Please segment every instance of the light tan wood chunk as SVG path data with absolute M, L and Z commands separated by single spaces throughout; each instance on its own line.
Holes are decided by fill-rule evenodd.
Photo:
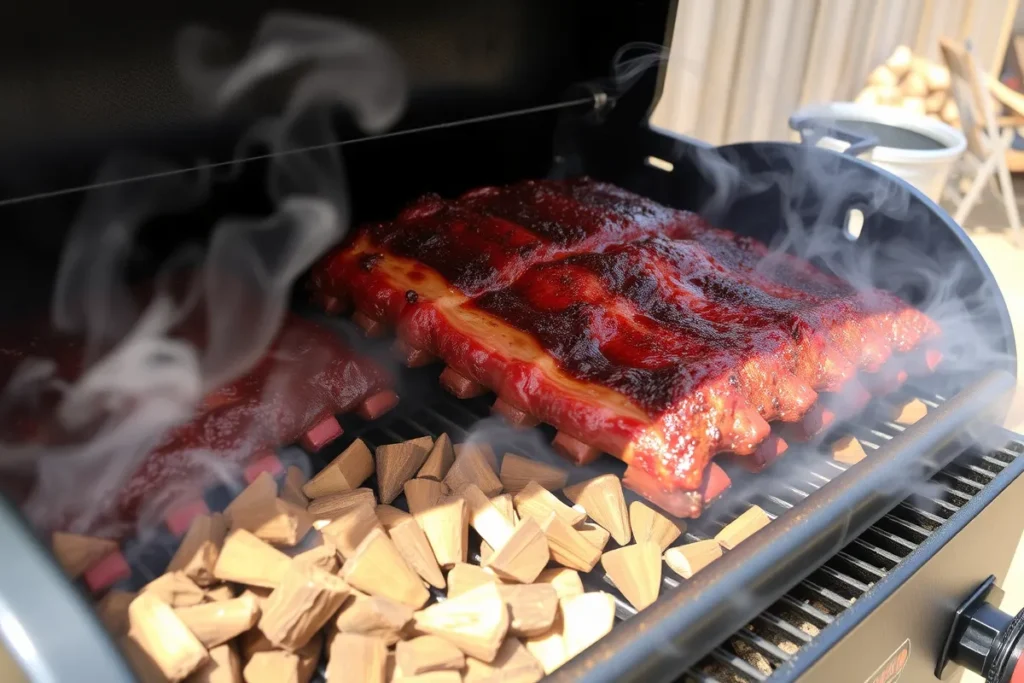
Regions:
M 558 563 L 569 568 L 584 572 L 588 572 L 592 570 L 600 558 L 602 552 L 593 545 L 578 531 L 564 521 L 555 513 L 551 513 L 541 526 L 542 530 L 547 538 L 551 558 Z
M 669 568 L 683 578 L 688 579 L 717 559 L 722 556 L 722 549 L 717 540 L 711 539 L 687 544 L 666 550 L 664 554 L 664 559 Z
M 542 635 L 523 639 L 524 645 L 530 653 L 543 667 L 545 674 L 551 674 L 567 661 L 566 650 L 563 635 L 563 627 L 561 613 L 560 608 L 554 623 L 550 629 Z
M 236 650 L 232 644 L 225 643 L 209 650 L 209 661 L 188 677 L 187 683 L 242 683 L 243 679 L 242 674 L 241 660 Z
M 607 530 L 619 545 L 624 546 L 630 542 L 631 532 L 628 513 L 619 477 L 610 474 L 600 476 L 565 488 L 564 493 L 572 502 L 580 504 L 591 518 Z
M 448 583 L 447 598 L 453 598 L 485 584 L 500 584 L 501 580 L 493 571 L 468 563 L 458 563 L 452 567 L 448 574 Z
M 295 652 L 275 648 L 264 638 L 260 638 L 246 648 L 246 639 L 243 635 L 243 652 L 245 663 L 243 670 L 243 677 L 246 683 L 308 683 L 317 669 L 323 646 L 323 638 L 318 634 L 304 647 Z M 259 631 L 254 630 L 247 633 L 261 635 Z
M 603 553 L 602 564 L 605 571 L 616 587 L 639 612 L 655 602 L 659 594 L 662 574 L 661 547 L 657 542 L 646 541 Z
M 75 579 L 100 560 L 118 550 L 118 544 L 113 540 L 64 532 L 54 532 L 51 541 L 53 553 L 55 557 L 67 576 Z
M 443 481 L 455 459 L 453 446 L 450 437 L 444 432 L 434 443 L 430 450 L 424 463 L 416 474 L 416 478 L 424 478 L 439 481 Z
M 382 530 L 375 508 L 366 502 L 362 502 L 348 509 L 336 517 L 320 530 L 326 542 L 334 546 L 342 557 L 347 559 L 353 555 L 361 542 L 374 530 Z
M 465 666 L 465 657 L 462 651 L 444 639 L 433 635 L 424 635 L 410 640 L 398 643 L 396 650 L 396 663 L 403 676 L 415 676 L 434 671 L 459 671 Z
M 417 478 L 406 482 L 404 487 L 407 503 L 410 513 L 415 514 L 434 507 L 444 497 L 451 493 L 446 484 L 430 479 L 421 479 Z
M 517 525 L 520 520 L 515 510 L 513 496 L 509 493 L 503 493 L 490 499 L 492 504 L 497 508 L 513 527 Z
M 458 495 L 466 501 L 469 517 L 469 524 L 480 534 L 481 538 L 494 548 L 504 545 L 513 534 L 513 526 L 484 493 L 474 484 L 467 484 Z
M 344 581 L 332 574 L 311 565 L 293 565 L 280 584 L 265 602 L 259 624 L 259 628 L 271 643 L 280 648 L 292 651 L 300 649 L 333 617 L 349 594 L 349 588 Z
M 444 482 L 453 493 L 458 493 L 468 484 L 474 484 L 490 498 L 502 492 L 502 485 L 495 472 L 495 465 L 493 452 L 479 444 L 468 446 L 456 447 L 456 457 L 445 478 Z
M 166 679 L 173 682 L 181 681 L 208 661 L 209 657 L 207 651 L 199 641 L 175 614 L 173 609 L 153 594 L 143 592 L 130 603 L 128 612 L 129 622 L 128 636 L 144 653 Z
M 292 547 L 299 543 L 310 530 L 313 520 L 304 508 L 295 505 L 280 498 L 273 499 L 236 508 L 232 515 L 232 528 L 248 530 L 260 539 L 277 546 Z
M 227 530 L 227 523 L 221 514 L 215 513 L 211 515 L 199 515 L 193 520 L 180 545 L 167 567 L 167 572 L 181 571 L 199 586 L 210 586 L 218 581 L 213 573 Z
M 516 636 L 539 636 L 549 630 L 554 622 L 559 606 L 558 594 L 551 584 L 499 584 L 499 593 L 508 605 L 510 613 L 510 621 L 509 634 Z
M 376 512 L 378 517 L 397 548 L 410 567 L 422 578 L 436 588 L 445 588 L 445 580 L 427 536 L 412 515 L 391 506 L 382 505 L 377 507 Z
M 629 505 L 629 518 L 634 540 L 637 543 L 652 541 L 658 544 L 663 552 L 681 535 L 686 525 L 681 529 L 675 522 L 641 502 L 635 501 Z
M 244 594 L 239 597 L 224 601 L 205 603 L 188 607 L 179 608 L 174 611 L 178 617 L 206 648 L 213 648 L 229 641 L 255 625 L 259 619 L 261 612 L 258 602 L 252 594 Z
M 472 658 L 468 658 L 463 679 L 466 683 L 537 683 L 545 674 L 541 664 L 523 645 L 517 638 L 509 637 L 504 643 L 492 662 L 488 663 Z
M 309 500 L 356 489 L 362 485 L 375 471 L 374 461 L 370 451 L 362 440 L 357 439 L 340 454 L 302 486 L 302 491 Z
M 521 518 L 532 518 L 540 522 L 547 518 L 548 514 L 553 512 L 571 526 L 581 522 L 586 518 L 586 513 L 565 504 L 549 491 L 545 489 L 535 482 L 530 482 L 518 493 L 514 495 L 515 509 Z
M 332 543 L 325 543 L 293 556 L 292 560 L 293 564 L 306 564 L 317 567 L 330 573 L 336 573 L 339 567 L 339 560 L 337 548 Z
M 313 524 L 314 528 L 321 529 L 335 519 L 341 516 L 353 508 L 360 505 L 368 505 L 371 509 L 375 507 L 377 503 L 373 490 L 368 488 L 359 488 L 313 499 L 306 510 L 315 520 Z
M 610 533 L 595 522 L 581 522 L 574 527 L 588 542 L 600 551 L 604 551 L 610 537 Z
M 754 505 L 725 527 L 715 536 L 715 540 L 726 550 L 731 550 L 738 546 L 742 541 L 769 524 L 770 519 L 763 509 L 758 506 Z
M 615 612 L 615 602 L 613 596 L 605 592 L 599 591 L 586 593 L 561 601 L 561 607 L 563 623 L 563 636 L 567 660 L 572 658 L 611 631 L 614 624 Z
M 378 486 L 382 503 L 389 504 L 402 493 L 404 484 L 413 478 L 425 461 L 434 441 L 429 436 L 400 443 L 379 446 L 376 450 L 376 466 Z
M 483 566 L 489 568 L 496 574 L 502 578 L 523 583 L 533 582 L 547 564 L 551 557 L 547 536 L 534 519 L 523 519 L 506 542 L 482 561 Z
M 841 437 L 834 442 L 831 447 L 833 457 L 836 461 L 851 465 L 858 463 L 866 457 L 866 453 L 862 445 L 856 438 L 851 435 L 847 435 Z
M 458 596 L 430 606 L 414 614 L 413 625 L 418 631 L 439 636 L 456 646 L 466 654 L 486 662 L 493 661 L 507 633 L 510 623 L 508 609 L 495 584 L 485 584 Z
M 418 576 L 408 565 L 391 540 L 382 530 L 373 530 L 361 543 L 352 557 L 348 559 L 342 567 L 341 576 L 353 587 L 367 594 L 388 598 L 415 608 L 422 607 L 430 597 Z
M 182 572 L 178 571 L 161 575 L 143 587 L 140 592 L 144 592 L 152 594 L 171 607 L 185 607 L 202 603 L 206 597 L 205 591 L 197 585 Z
M 379 596 L 367 596 L 355 594 L 340 610 L 334 622 L 334 626 L 339 632 L 365 635 L 381 639 L 389 646 L 394 645 L 401 637 L 403 631 L 413 618 L 413 609 L 407 605 Z
M 578 572 L 574 570 L 562 567 L 544 569 L 537 577 L 535 583 L 546 583 L 550 584 L 554 587 L 559 598 L 563 599 L 584 593 L 584 589 L 581 578 Z
M 449 568 L 457 563 L 466 561 L 468 553 L 469 529 L 468 505 L 462 497 L 449 498 L 426 510 L 416 513 L 414 517 L 428 538 L 438 564 L 443 568 Z
M 232 501 L 224 510 L 223 515 L 230 530 L 235 527 L 233 516 L 236 511 L 244 508 L 265 506 L 277 497 L 278 491 L 277 483 L 269 472 L 262 472 L 244 489 Z
M 285 477 L 280 490 L 280 498 L 300 508 L 305 509 L 308 505 L 309 499 L 302 491 L 303 486 L 307 483 L 308 479 L 303 470 L 296 466 L 292 465 L 287 468 Z
M 927 405 L 918 399 L 913 399 L 901 405 L 893 406 L 890 411 L 889 417 L 891 421 L 899 424 L 908 426 L 914 424 L 922 419 L 927 415 L 928 411 Z
M 127 633 L 128 627 L 128 607 L 137 594 L 114 589 L 108 592 L 96 605 L 96 611 L 98 616 L 108 632 L 116 638 Z
M 387 657 L 387 647 L 382 640 L 368 636 L 349 633 L 338 633 L 333 638 L 329 648 L 326 678 L 332 683 L 386 683 L 385 668 Z
M 530 483 L 535 482 L 542 487 L 550 491 L 558 490 L 564 487 L 568 478 L 568 472 L 564 469 L 512 453 L 506 453 L 503 458 L 501 466 L 500 479 L 505 491 L 514 494 L 518 493 Z
M 230 531 L 225 540 L 214 569 L 214 576 L 219 580 L 269 588 L 275 588 L 287 572 L 292 562 L 288 556 L 256 537 L 250 532 L 240 529 Z

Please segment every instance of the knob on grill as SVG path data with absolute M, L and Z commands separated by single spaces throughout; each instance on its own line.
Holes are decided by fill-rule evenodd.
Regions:
M 1004 613 L 986 600 L 994 590 L 1001 595 L 1001 591 L 995 587 L 995 577 L 990 575 L 957 610 L 935 672 L 940 679 L 944 669 L 950 661 L 984 677 L 987 683 L 1024 683 L 1024 609 L 1015 616 Z

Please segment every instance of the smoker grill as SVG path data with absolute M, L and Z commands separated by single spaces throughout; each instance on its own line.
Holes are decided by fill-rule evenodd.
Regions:
M 424 190 L 453 195 L 467 188 L 533 177 L 588 174 L 679 208 L 703 208 L 711 221 L 771 243 L 781 232 L 784 206 L 806 223 L 841 231 L 853 208 L 865 216 L 859 237 L 843 243 L 851 256 L 877 251 L 874 283 L 919 302 L 926 292 L 898 272 L 902 255 L 891 245 L 912 243 L 939 276 L 958 263 L 958 298 L 988 335 L 990 358 L 913 382 L 833 431 L 855 433 L 872 455 L 850 469 L 830 459 L 816 443 L 790 448 L 785 457 L 761 475 L 735 476 L 733 489 L 685 531 L 688 541 L 709 538 L 753 502 L 768 511 L 774 522 L 687 582 L 666 575 L 660 601 L 638 615 L 619 598 L 617 628 L 550 677 L 555 680 L 852 681 L 927 680 L 937 669 L 945 645 L 953 661 L 992 669 L 992 680 L 1009 680 L 1002 657 L 1016 645 L 1013 637 L 976 638 L 992 655 L 957 646 L 971 635 L 961 625 L 946 644 L 958 608 L 990 577 L 1001 582 L 1024 525 L 1019 475 L 1024 466 L 1024 439 L 1000 429 L 1016 371 L 1012 329 L 994 279 L 960 228 L 915 189 L 855 158 L 796 144 L 750 143 L 718 148 L 654 130 L 644 122 L 657 90 L 657 69 L 629 79 L 608 77 L 608 66 L 624 43 L 662 43 L 672 13 L 665 3 L 563 3 L 449 0 L 432 4 L 399 2 L 335 9 L 306 2 L 304 8 L 343 15 L 380 31 L 410 64 L 411 108 L 395 132 L 371 138 L 356 135 L 342 117 L 338 122 L 356 221 L 386 217 Z M 45 306 L 61 238 L 92 170 L 109 150 L 124 147 L 215 163 L 230 159 L 244 116 L 212 123 L 197 116 L 176 84 L 169 45 L 186 17 L 246 34 L 267 8 L 257 3 L 178 3 L 161 15 L 144 6 L 107 0 L 84 16 L 65 15 L 39 1 L 0 22 L 36 39 L 0 42 L 26 73 L 0 77 L 0 87 L 22 106 L 0 126 L 0 215 L 10 232 L 1 265 L 24 285 L 0 299 L 4 320 Z M 75 589 L 66 583 L 8 507 L 0 506 L 0 540 L 7 550 L 0 575 L 0 635 L 25 672 L 37 680 L 120 680 L 127 672 Z M 460 402 L 437 389 L 437 367 L 404 373 L 399 410 L 371 424 L 344 417 L 345 437 L 312 458 L 321 466 L 357 436 L 372 445 L 446 431 L 458 442 L 488 412 L 493 396 Z M 180 234 L 201 235 L 213 215 L 264 210 L 266 201 L 246 173 L 194 215 L 179 218 Z M 716 192 L 727 177 L 790 176 L 811 163 L 817 173 L 799 188 L 774 186 L 717 203 Z M 162 536 L 129 544 L 137 584 L 163 570 L 174 549 L 172 537 Z M 930 405 L 929 417 L 908 429 L 882 419 L 879 406 L 912 396 Z M 143 273 L 174 241 L 160 235 L 145 242 L 136 264 Z M 977 602 L 996 595 L 982 592 L 964 610 L 960 623 L 982 624 L 995 618 Z M 620 462 L 606 458 L 572 472 L 571 482 L 624 467 Z M 585 578 L 591 586 L 617 594 L 598 569 Z M 227 491 L 207 491 L 210 507 L 223 506 Z M 1014 635 L 1020 627 L 998 621 L 1000 633 Z M 650 54 L 641 44 L 617 58 Z M 280 457 L 303 457 L 291 446 Z M 327 320 L 345 334 L 346 321 Z

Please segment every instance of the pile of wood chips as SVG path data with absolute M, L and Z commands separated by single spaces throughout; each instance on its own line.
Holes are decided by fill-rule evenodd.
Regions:
M 946 67 L 914 55 L 907 46 L 899 46 L 887 60 L 872 71 L 865 87 L 856 98 L 855 102 L 874 105 L 895 106 L 942 121 L 956 127 L 960 126 L 960 117 L 956 103 L 950 92 L 950 74 Z
M 388 682 L 537 681 L 607 634 L 615 623 L 615 597 L 604 591 L 586 592 L 580 574 L 600 565 L 622 595 L 639 611 L 656 601 L 662 582 L 662 562 L 687 579 L 769 522 L 767 514 L 755 505 L 714 538 L 670 548 L 686 527 L 638 501 L 626 506 L 619 477 L 606 475 L 567 486 L 568 471 L 515 454 L 504 454 L 500 467 L 489 445 L 455 445 L 444 435 L 377 447 L 374 454 L 358 439 L 307 482 L 298 468 L 288 468 L 281 484 L 264 471 L 220 513 L 198 515 L 192 523 L 164 574 L 135 593 L 111 590 L 96 604 L 99 615 L 142 681 L 279 683 L 309 681 L 325 653 L 328 681 Z M 73 577 L 109 549 L 110 541 L 61 533 L 54 538 L 54 553 Z M 482 538 L 479 554 L 470 552 L 470 527 Z M 408 511 L 390 505 L 403 493 Z M 376 473 L 377 490 L 363 486 Z

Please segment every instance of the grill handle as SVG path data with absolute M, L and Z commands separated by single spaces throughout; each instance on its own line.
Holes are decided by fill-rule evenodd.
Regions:
M 944 670 L 950 662 L 960 665 L 972 672 L 982 676 L 987 683 L 1020 683 L 1024 678 L 1024 610 L 1012 616 L 1000 610 L 987 600 L 995 592 L 994 602 L 998 602 L 1003 592 L 995 586 L 995 576 L 989 576 L 957 609 L 939 660 L 935 672 L 936 677 L 941 679 Z
M 868 152 L 878 145 L 879 141 L 876 137 L 859 135 L 832 124 L 813 117 L 803 117 L 794 115 L 789 118 L 788 123 L 790 128 L 800 134 L 802 144 L 815 145 L 824 138 L 831 138 L 849 143 L 849 146 L 841 153 L 856 157 Z

